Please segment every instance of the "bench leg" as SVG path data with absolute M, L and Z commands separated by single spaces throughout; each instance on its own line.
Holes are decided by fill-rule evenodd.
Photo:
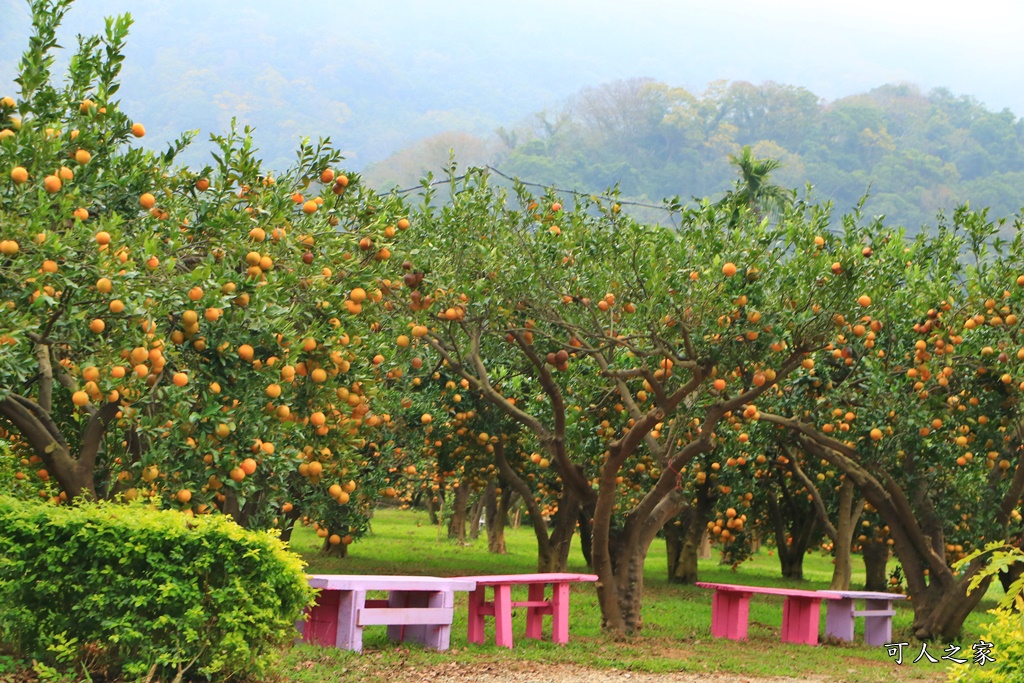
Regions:
M 424 630 L 422 642 L 426 647 L 443 651 L 450 648 L 451 621 L 447 623 L 419 626 Z M 426 606 L 432 608 L 452 608 L 454 604 L 454 591 L 437 591 L 431 593 Z
M 480 586 L 469 593 L 468 636 L 468 643 L 481 644 L 485 642 L 484 629 L 484 616 L 480 611 L 485 601 L 485 586 Z
M 552 642 L 563 644 L 568 643 L 569 631 L 569 583 L 557 583 L 553 584 L 552 595 Z
M 842 641 L 851 642 L 854 638 L 854 600 L 850 598 L 826 600 L 826 622 L 825 635 Z
M 543 619 L 543 614 L 540 608 L 531 606 L 527 608 L 526 622 L 526 638 L 542 639 Z M 544 600 L 545 588 L 545 584 L 529 584 L 528 589 L 528 601 L 540 601 Z
M 314 605 L 307 610 L 307 619 L 302 630 L 302 637 L 303 641 L 329 647 L 335 647 L 337 638 L 339 592 L 322 590 L 317 597 Z
M 494 591 L 495 625 L 495 635 L 496 645 L 509 648 L 513 647 L 511 604 L 511 585 L 495 585 Z
M 365 606 L 366 590 L 351 590 L 349 591 L 341 591 L 338 608 L 336 647 L 360 652 L 362 648 L 362 627 L 357 624 L 357 617 L 359 613 Z
M 816 645 L 818 640 L 818 629 L 820 618 L 820 599 L 810 599 L 796 598 L 791 596 L 786 598 L 783 604 L 783 618 L 781 640 L 787 642 Z
M 891 642 L 892 624 L 892 618 L 889 614 L 882 616 L 865 616 L 864 641 L 866 645 L 880 646 Z M 865 600 L 865 610 L 891 610 L 891 600 L 881 600 Z
M 743 640 L 747 639 L 750 594 L 716 591 L 713 596 L 712 611 L 712 635 L 735 640 Z

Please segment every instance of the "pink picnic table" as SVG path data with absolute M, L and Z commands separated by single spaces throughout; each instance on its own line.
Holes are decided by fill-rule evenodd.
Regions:
M 743 640 L 747 638 L 750 598 L 754 593 L 784 596 L 781 636 L 783 642 L 797 643 L 814 645 L 818 643 L 818 634 L 820 618 L 820 607 L 822 600 L 829 598 L 839 598 L 838 594 L 827 591 L 819 591 L 697 582 L 696 586 L 715 589 L 712 606 L 712 635 L 735 640 Z
M 892 634 L 893 600 L 907 599 L 905 595 L 881 592 L 828 590 L 837 597 L 826 598 L 826 635 L 845 641 L 853 641 L 855 617 L 865 618 L 864 631 L 864 641 L 867 645 L 880 646 L 891 642 Z M 865 607 L 862 611 L 854 608 L 856 600 L 865 600 Z
M 437 650 L 448 650 L 454 607 L 454 591 L 472 591 L 477 585 L 472 579 L 417 576 L 312 575 L 308 577 L 311 587 L 320 589 L 316 604 L 307 610 L 308 620 L 302 626 L 303 641 L 357 651 L 362 650 L 362 631 L 365 626 L 387 625 L 389 638 L 399 641 L 416 642 Z M 368 591 L 387 591 L 388 599 L 367 599 Z
M 552 642 L 564 644 L 568 642 L 569 626 L 569 586 L 573 583 L 598 581 L 597 575 L 568 573 L 537 573 L 531 574 L 497 575 L 464 577 L 476 583 L 476 588 L 469 595 L 468 641 L 472 643 L 484 643 L 484 616 L 495 617 L 495 641 L 498 646 L 513 648 L 512 623 L 512 608 L 517 607 L 527 607 L 526 637 L 541 639 L 544 615 L 552 615 Z M 528 585 L 528 599 L 524 601 L 511 601 L 511 589 L 513 585 Z M 493 587 L 493 602 L 486 602 L 485 592 L 488 587 Z M 552 585 L 551 598 L 545 598 L 547 585 Z

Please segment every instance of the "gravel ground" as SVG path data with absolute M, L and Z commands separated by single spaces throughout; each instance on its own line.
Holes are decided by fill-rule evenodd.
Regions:
M 396 681 L 443 683 L 600 683 L 812 683 L 830 683 L 822 678 L 799 678 L 759 677 L 731 674 L 703 673 L 670 673 L 660 674 L 589 668 L 560 664 L 540 664 L 533 662 L 517 662 L 513 664 L 466 664 L 452 663 L 430 668 L 420 668 L 408 671 L 408 677 L 398 677 Z

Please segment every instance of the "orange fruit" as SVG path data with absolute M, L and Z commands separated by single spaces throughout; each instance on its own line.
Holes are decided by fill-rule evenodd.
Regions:
M 155 270 L 159 266 L 160 262 L 156 256 L 151 256 L 146 262 L 147 267 L 151 270 Z
M 268 397 L 274 399 L 278 398 L 282 392 L 280 385 L 273 383 L 266 387 L 265 392 Z
M 404 231 L 410 227 L 410 223 L 408 219 L 402 218 L 397 222 L 397 226 L 399 229 Z
M 714 381 L 713 385 L 716 390 L 721 391 L 726 388 L 726 380 L 719 378 Z
M 178 491 L 175 495 L 177 501 L 182 504 L 187 504 L 191 500 L 192 496 L 192 492 L 187 489 L 183 489 Z
M 72 400 L 74 404 L 79 407 L 83 407 L 89 402 L 89 398 L 88 394 L 84 391 L 75 391 L 72 396 Z
M 55 175 L 47 175 L 44 180 L 44 187 L 47 192 L 52 194 L 61 190 L 62 186 L 62 182 L 60 178 Z
M 322 412 L 318 411 L 313 413 L 310 417 L 310 422 L 314 427 L 318 427 L 323 426 L 326 422 L 326 415 Z
M 97 318 L 92 320 L 89 325 L 89 329 L 94 333 L 98 334 L 103 332 L 105 328 L 105 322 L 101 319 Z
M 84 221 L 88 219 L 89 215 L 88 210 L 84 208 L 80 207 L 73 210 L 73 217 L 80 221 Z
M 139 199 L 140 206 L 145 209 L 150 209 L 154 207 L 156 203 L 156 197 L 151 193 L 147 192 L 142 194 Z
M 28 171 L 23 167 L 19 166 L 12 169 L 10 175 L 13 182 L 17 184 L 22 184 L 28 180 Z
M 228 473 L 231 479 L 237 482 L 241 482 L 245 478 L 246 474 L 244 470 L 239 467 L 235 467 Z
M 240 464 L 240 469 L 247 475 L 252 475 L 256 470 L 257 466 L 257 462 L 252 458 L 245 458 Z
M 69 168 L 63 165 L 58 171 L 57 175 L 60 180 L 64 181 L 68 181 L 74 179 L 74 172 Z
M 306 214 L 311 214 L 316 212 L 319 206 L 314 200 L 310 200 L 305 202 L 302 206 L 302 211 Z
M 361 303 L 365 301 L 367 297 L 366 291 L 362 288 L 357 287 L 351 290 L 350 299 L 356 303 Z
M 56 273 L 58 270 L 58 264 L 51 260 L 45 260 L 42 265 L 41 270 L 46 273 Z
M 722 270 L 723 276 L 730 277 L 734 275 L 737 271 L 736 265 L 731 262 L 728 262 L 723 265 Z
M 241 359 L 247 362 L 252 362 L 254 355 L 254 350 L 252 346 L 247 344 L 243 344 L 238 347 L 238 354 Z
M 405 335 L 399 335 L 396 341 L 397 345 L 402 348 L 408 347 L 410 343 L 409 337 Z
M 195 184 L 196 189 L 202 192 L 207 190 L 210 186 L 209 180 L 205 178 L 200 178 Z
M 173 375 L 172 379 L 173 385 L 180 387 L 184 387 L 188 382 L 188 377 L 186 373 L 182 372 L 178 372 Z
M 101 231 L 96 234 L 95 238 L 98 244 L 102 245 L 106 245 L 110 243 L 111 237 L 109 233 L 105 231 Z
M 873 428 L 870 432 L 871 439 L 877 441 L 879 440 L 884 436 L 881 430 L 877 428 Z
M 858 304 L 862 307 L 868 307 L 871 303 L 871 298 L 866 295 L 861 295 L 858 299 Z
M 431 423 L 433 418 L 432 417 L 429 413 L 424 413 L 421 417 L 421 423 L 425 425 Z
M 96 287 L 97 291 L 105 294 L 109 294 L 112 290 L 112 284 L 111 280 L 105 277 L 97 279 Z
M 91 159 L 91 155 L 89 151 L 82 149 L 78 149 L 75 153 L 74 157 L 76 162 L 80 165 L 84 165 L 88 163 Z
M 209 322 L 216 322 L 220 318 L 221 314 L 220 308 L 211 307 L 206 309 L 204 313 L 204 318 Z
M 134 366 L 134 371 L 137 376 L 144 378 L 149 374 L 149 370 L 147 366 L 141 363 Z
M 139 123 L 134 123 L 131 128 L 131 132 L 135 137 L 140 138 L 144 137 L 146 132 L 143 124 Z
M 329 183 L 333 181 L 335 176 L 333 170 L 327 167 L 320 175 L 320 179 L 322 183 Z
M 190 300 L 197 301 L 201 299 L 204 293 L 203 289 L 197 286 L 190 289 L 188 295 Z

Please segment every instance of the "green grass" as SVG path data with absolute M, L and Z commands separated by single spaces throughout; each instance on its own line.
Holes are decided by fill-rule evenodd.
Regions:
M 297 646 L 285 655 L 278 670 L 285 681 L 390 680 L 397 669 L 449 666 L 514 666 L 515 660 L 653 672 L 686 671 L 716 671 L 751 676 L 817 677 L 822 680 L 873 683 L 877 681 L 944 680 L 943 664 L 910 664 L 921 648 L 908 634 L 913 616 L 908 604 L 898 604 L 894 624 L 894 640 L 911 641 L 902 666 L 897 666 L 880 647 L 865 647 L 859 638 L 852 644 L 826 644 L 816 648 L 780 643 L 781 598 L 755 595 L 751 602 L 749 640 L 744 643 L 710 638 L 711 591 L 672 584 L 666 580 L 665 544 L 659 540 L 652 547 L 645 566 L 644 627 L 641 635 L 617 641 L 601 631 L 600 611 L 593 585 L 573 586 L 570 643 L 565 646 L 522 638 L 526 620 L 522 609 L 514 615 L 515 648 L 511 651 L 491 645 L 468 645 L 466 639 L 466 593 L 457 594 L 451 651 L 439 653 L 388 642 L 382 626 L 365 630 L 363 655 L 304 645 Z M 322 557 L 317 551 L 320 541 L 310 529 L 296 530 L 292 547 L 306 558 L 309 573 L 458 575 L 536 572 L 536 544 L 531 528 L 506 529 L 507 556 L 488 554 L 484 538 L 463 546 L 450 541 L 429 523 L 426 513 L 385 509 L 376 512 L 371 535 L 350 547 L 351 556 L 341 559 Z M 830 558 L 817 552 L 805 558 L 805 582 L 780 580 L 778 560 L 763 550 L 735 571 L 712 560 L 700 561 L 700 576 L 704 581 L 826 589 L 833 570 Z M 1001 590 L 994 587 L 977 611 L 971 615 L 958 642 L 968 653 Z M 587 572 L 576 538 L 568 570 Z M 855 567 L 853 585 L 863 584 L 863 567 Z M 941 656 L 941 647 L 933 644 L 928 651 Z M 493 620 L 488 620 L 488 637 L 493 640 Z

